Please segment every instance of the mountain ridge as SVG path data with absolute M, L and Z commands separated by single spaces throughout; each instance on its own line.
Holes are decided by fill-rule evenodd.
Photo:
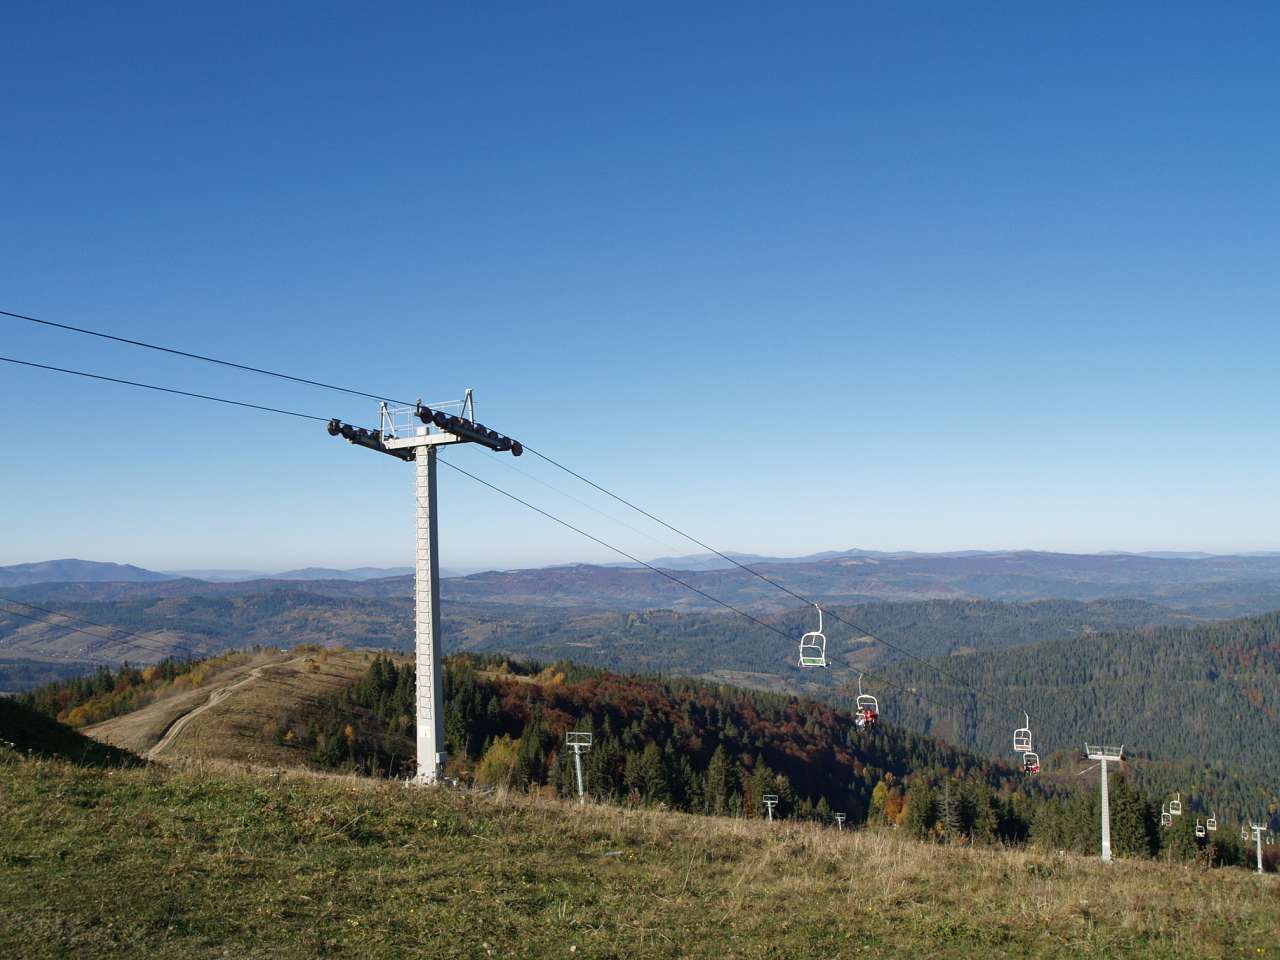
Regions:
M 23 563 L 0 567 L 0 586 L 21 586 L 52 582 L 156 582 L 173 579 L 170 575 L 127 564 L 82 560 L 75 558 L 66 558 L 57 560 Z
M 578 564 L 526 569 L 494 570 L 441 579 L 445 601 L 514 604 L 550 608 L 713 610 L 725 609 L 717 600 L 754 614 L 785 611 L 800 603 L 767 580 L 783 583 L 789 590 L 823 604 L 944 599 L 986 599 L 1019 602 L 1042 600 L 1140 599 L 1197 616 L 1220 618 L 1280 610 L 1280 556 L 1173 559 L 1124 554 L 1055 554 L 1036 550 L 944 556 L 894 556 L 848 555 L 817 561 L 752 564 L 750 570 L 734 568 L 671 572 L 632 567 Z M 20 586 L 8 586 L 12 599 L 95 601 L 203 594 L 251 594 L 287 587 L 337 597 L 409 597 L 413 576 L 323 579 L 330 571 L 301 571 L 318 579 L 273 578 L 228 582 L 162 577 L 157 580 L 33 583 L 28 573 Z

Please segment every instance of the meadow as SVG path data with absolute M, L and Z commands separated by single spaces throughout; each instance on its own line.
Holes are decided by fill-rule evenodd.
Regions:
M 1001 955 L 1039 957 L 1280 957 L 1280 879 L 1148 860 L 1113 862 L 1031 850 L 922 844 L 884 831 L 841 832 L 813 824 L 693 816 L 660 810 L 572 803 L 535 795 L 405 787 L 402 783 L 222 763 L 136 768 L 84 767 L 0 749 L 0 956 L 20 958 L 89 957 L 479 957 L 696 958 L 895 957 L 926 952 L 935 958 Z

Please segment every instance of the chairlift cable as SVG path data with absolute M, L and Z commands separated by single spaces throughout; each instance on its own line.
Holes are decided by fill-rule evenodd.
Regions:
M 299 383 L 372 399 L 412 406 L 408 401 L 394 400 L 385 396 L 288 374 L 72 325 L 55 322 L 0 309 L 1 315 L 50 327 L 100 338 Z M 811 606 L 815 602 L 656 516 L 643 508 L 598 484 L 553 458 L 525 444 L 524 448 L 549 464 L 565 472 L 671 531 L 806 604 Z M 328 419 L 214 397 L 143 384 L 0 357 L 1 360 L 120 383 L 274 412 L 323 421 Z M 938 665 L 878 636 L 860 625 L 844 618 L 833 610 L 829 612 L 832 618 L 878 643 L 928 667 L 954 684 L 970 688 L 977 695 L 978 688 L 944 670 Z
M 395 400 L 385 396 L 151 343 L 7 311 L 0 310 L 0 315 L 41 325 L 298 383 L 376 400 L 413 406 L 409 401 Z M 598 484 L 549 456 L 525 444 L 524 448 L 546 462 L 735 566 L 808 605 L 815 602 L 680 529 Z M 71 375 L 320 422 L 329 422 L 330 418 L 300 413 L 295 411 L 6 357 L 0 357 L 2 362 Z M 790 640 L 788 634 L 662 570 L 641 560 L 442 459 L 445 465 L 650 570 Z M 985 692 L 944 670 L 936 664 L 878 636 L 860 625 L 829 609 L 832 618 L 878 643 L 928 667 L 947 680 L 972 691 L 975 703 L 979 696 L 991 696 L 1013 706 L 1012 702 L 997 694 Z M 650 535 L 631 526 L 526 473 L 532 479 L 598 513 L 651 539 Z M 941 709 L 947 709 L 919 693 L 886 678 L 865 674 Z M 112 641 L 86 631 L 12 611 L 5 612 L 94 637 L 104 642 Z M 138 636 L 118 628 L 92 624 L 131 636 Z M 36 609 L 43 609 L 16 601 L 6 601 Z M 78 618 L 50 611 L 55 615 L 74 620 Z
M 455 470 L 468 476 L 480 483 L 528 507 L 562 525 L 623 556 L 629 560 L 658 574 L 702 596 L 707 599 L 724 607 L 781 636 L 789 641 L 792 639 L 790 635 L 776 627 L 763 621 L 712 595 L 663 570 L 636 557 L 596 537 L 525 501 L 492 484 L 491 484 L 453 464 L 447 462 L 442 459 L 441 462 Z M 99 374 L 48 365 L 6 357 L 0 356 L 0 361 L 8 362 L 32 368 L 74 375 L 96 380 L 141 388 L 186 397 L 211 401 L 236 406 L 254 409 L 262 411 L 322 422 L 328 423 L 330 418 L 305 414 L 279 408 L 256 404 L 220 397 L 186 391 L 141 382 L 122 379 Z M 900 691 L 930 704 L 943 710 L 950 709 L 926 697 L 919 692 L 897 683 L 885 677 L 867 673 L 866 675 L 878 681 L 889 685 Z M 10 314 L 5 311 L 0 311 L 0 314 L 14 316 L 19 316 L 21 315 Z M 96 636 L 82 630 L 78 630 L 74 632 L 85 633 L 90 636 Z M 554 463 L 542 454 L 537 454 L 544 459 Z M 210 359 L 195 355 L 191 355 L 198 359 Z M 866 634 L 876 640 L 880 640 L 870 633 Z M 139 345 L 146 346 L 154 346 L 149 344 L 144 344 L 139 341 Z M 116 338 L 105 335 L 110 339 L 119 339 L 123 340 L 125 338 Z M 294 378 L 290 377 L 287 379 L 294 379 L 302 381 L 302 378 Z M 254 371 L 266 373 L 273 375 L 268 371 Z M 589 481 L 585 481 L 594 486 L 598 486 Z M 679 533 L 681 532 L 672 528 L 675 532 Z M 885 643 L 888 647 L 894 645 Z M 107 640 L 105 638 L 98 637 L 102 640 Z M 21 317 L 24 319 L 33 319 L 31 318 Z M 682 537 L 688 535 L 681 533 Z M 27 619 L 36 619 L 31 617 L 27 617 Z M 91 330 L 86 332 L 94 333 Z M 20 613 L 15 615 L 23 616 Z M 579 476 L 575 472 L 574 476 Z M 36 621 L 39 622 L 48 622 L 46 621 Z M 70 630 L 74 628 L 67 627 Z M 176 352 L 182 353 L 179 351 L 171 351 Z M 621 500 L 621 498 L 614 498 Z
M 46 326 L 91 336 L 241 370 L 376 400 L 383 400 L 410 405 L 405 401 L 395 401 L 381 394 L 375 394 L 226 360 L 80 327 L 37 318 L 0 309 L 0 315 L 27 321 Z
M 605 488 L 565 465 L 525 443 L 523 449 L 652 520 L 660 525 L 806 604 L 818 606 L 816 601 L 797 592 L 656 516 L 638 505 Z M 943 677 L 959 686 L 967 687 L 977 695 L 978 688 L 952 675 L 934 663 L 880 637 L 856 623 L 842 617 L 832 609 L 826 609 L 826 613 L 839 622 L 876 642 L 929 667 Z
M 438 462 L 498 493 L 530 509 L 580 535 L 717 604 L 790 641 L 791 637 L 788 633 L 708 593 L 667 571 L 648 563 L 539 507 L 479 477 L 441 457 Z M 891 686 L 908 695 L 912 696 L 943 710 L 951 709 L 940 704 L 911 689 L 882 676 L 878 676 L 864 670 L 865 676 Z
M 380 395 L 150 343 L 1 310 L 0 315 L 158 351 L 286 380 L 373 399 L 410 405 L 408 401 L 400 401 Z M 328 418 L 267 406 L 6 357 L 0 357 L 0 361 L 109 382 L 321 422 L 330 422 Z M 578 473 L 551 457 L 525 444 L 525 448 L 543 460 L 767 583 L 808 605 L 814 602 L 780 583 L 747 566 Z M 468 473 L 476 481 L 510 497 L 639 564 L 791 640 L 788 634 L 760 620 L 664 571 L 604 542 Z M 934 664 L 840 616 L 829 610 L 833 618 L 879 643 L 929 667 L 952 682 L 978 692 L 977 688 L 952 676 Z M 923 695 L 881 677 L 877 679 L 930 703 Z M 453 464 L 446 464 L 459 472 L 467 473 Z
M 520 504 L 618 554 L 686 588 L 699 595 L 732 611 L 764 628 L 790 640 L 790 636 L 784 631 L 755 617 L 725 601 L 721 600 L 664 570 L 648 563 L 564 520 L 446 460 L 439 458 L 441 463 L 498 493 Z
M 331 419 L 268 406 L 203 394 L 81 371 L 0 356 L 1 361 L 28 367 L 74 375 L 87 378 L 182 396 L 210 401 L 321 422 L 327 422 Z
M 597 514 L 648 539 L 657 544 L 671 550 L 677 550 L 681 549 L 670 543 L 655 537 L 646 531 L 594 506 L 530 472 L 523 470 L 505 458 L 489 458 L 491 462 L 495 462 L 506 468 L 522 475 L 531 480 Z

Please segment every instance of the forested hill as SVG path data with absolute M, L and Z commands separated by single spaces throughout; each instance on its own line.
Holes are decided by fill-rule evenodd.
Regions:
M 794 691 L 819 692 L 852 679 L 859 665 L 896 660 L 901 654 L 828 616 L 825 621 L 831 671 L 801 671 L 796 665 L 797 647 L 773 632 L 732 614 L 681 613 L 653 610 L 628 613 L 603 613 L 567 618 L 543 618 L 535 622 L 511 619 L 495 620 L 484 632 L 476 631 L 457 647 L 470 650 L 504 652 L 544 661 L 568 659 L 612 669 L 711 677 Z M 1138 600 L 1000 602 L 981 600 L 938 600 L 908 603 L 885 602 L 829 607 L 829 611 L 922 657 L 989 650 L 1138 626 L 1194 622 L 1187 615 Z M 763 618 L 796 639 L 817 626 L 813 608 L 801 608 Z
M 572 766 L 562 744 L 567 730 L 592 730 L 595 742 L 585 762 L 592 795 L 601 799 L 632 799 L 695 811 L 761 814 L 760 795 L 773 792 L 782 798 L 779 814 L 828 817 L 833 810 L 847 813 L 851 824 L 863 821 L 878 802 L 882 814 L 890 789 L 911 777 L 954 778 L 956 793 L 983 807 L 985 832 L 1005 831 L 1011 839 L 1026 833 L 1025 805 L 1008 806 L 1013 793 L 1028 802 L 1041 791 L 1013 767 L 969 754 L 937 739 L 883 724 L 873 729 L 857 729 L 851 714 L 825 703 L 685 679 L 627 676 L 562 662 L 546 668 L 499 657 L 460 655 L 445 660 L 445 731 L 451 771 L 481 782 L 527 788 L 551 787 L 572 793 Z M 414 669 L 381 658 L 347 694 L 294 717 L 277 732 L 277 742 L 296 746 L 319 764 L 404 776 L 412 768 Z M 896 789 L 895 817 L 905 793 Z
M 45 608 L 146 636 L 146 640 L 114 643 L 105 629 L 88 636 L 72 631 L 56 616 L 37 623 L 15 606 L 0 606 L 0 690 L 15 690 L 92 667 L 75 663 L 78 656 L 137 662 L 196 651 L 212 653 L 254 645 L 283 646 L 306 642 L 410 650 L 413 620 L 409 598 L 371 598 L 328 596 L 301 589 L 270 588 L 255 594 L 167 596 L 73 602 L 44 601 Z M 847 680 L 856 665 L 894 654 L 828 617 L 832 672 L 797 671 L 795 647 L 773 632 L 734 614 L 656 610 L 629 612 L 554 609 L 451 601 L 444 605 L 443 639 L 447 650 L 502 651 L 548 662 L 563 658 L 612 669 L 709 676 L 743 684 L 816 693 Z M 1189 615 L 1137 600 L 1000 602 L 969 600 L 836 606 L 830 610 L 923 656 L 994 649 L 1095 632 L 1167 623 L 1195 622 Z M 815 626 L 812 608 L 794 609 L 761 617 L 795 638 Z
M 446 741 L 452 756 L 446 772 L 476 783 L 572 796 L 575 788 L 571 756 L 563 747 L 567 730 L 592 730 L 595 741 L 584 760 L 588 789 L 596 800 L 759 817 L 764 793 L 779 797 L 778 815 L 831 822 L 834 812 L 845 813 L 850 826 L 895 824 L 907 835 L 965 842 L 1034 840 L 1051 849 L 1097 850 L 1097 787 L 1070 776 L 1062 782 L 1027 775 L 937 740 L 887 725 L 857 729 L 849 712 L 818 702 L 690 680 L 621 675 L 560 663 L 545 668 L 499 658 L 462 655 L 445 661 Z M 308 708 L 280 725 L 276 742 L 293 746 L 314 764 L 402 776 L 411 772 L 414 666 L 380 658 L 345 693 Z M 1113 843 L 1123 856 L 1165 855 L 1211 863 L 1244 862 L 1229 819 L 1214 837 L 1196 840 L 1189 816 L 1169 830 L 1159 830 L 1159 799 L 1144 796 L 1120 770 L 1112 780 Z
M 1077 757 L 1085 741 L 1124 744 L 1143 786 L 1153 793 L 1180 791 L 1202 807 L 1238 817 L 1274 817 L 1280 808 L 1280 613 L 1185 628 L 1161 627 L 1084 637 L 945 660 L 939 665 L 960 683 L 952 684 L 925 664 L 905 663 L 888 668 L 888 676 L 907 687 L 918 687 L 937 703 L 962 705 L 947 711 L 904 695 L 887 695 L 881 700 L 886 716 L 911 728 L 926 729 L 970 749 L 999 755 L 1010 751 L 1012 730 L 1023 721 L 1014 706 L 1027 710 L 1038 750 L 1043 757 L 1060 750 Z
M 1096 785 L 1072 776 L 1040 777 L 887 723 L 859 728 L 850 712 L 821 702 L 687 679 L 621 675 L 564 662 L 545 667 L 501 657 L 466 654 L 447 657 L 444 667 L 446 774 L 483 789 L 492 785 L 565 797 L 575 794 L 573 763 L 564 745 L 568 731 L 591 731 L 594 740 L 584 761 L 588 790 L 596 801 L 761 817 L 763 795 L 778 796 L 777 816 L 833 822 L 835 813 L 846 814 L 848 827 L 894 825 L 909 836 L 965 842 L 1033 841 L 1053 850 L 1097 851 Z M 270 715 L 231 694 L 209 700 L 215 749 L 241 738 L 234 754 L 271 752 L 272 760 L 402 777 L 414 769 L 414 669 L 408 659 L 362 653 L 341 655 L 356 667 L 337 683 L 317 665 L 327 654 L 317 650 L 317 659 L 270 692 L 288 705 Z M 1166 855 L 1211 864 L 1242 864 L 1245 854 L 1237 840 L 1239 823 L 1221 813 L 1222 827 L 1213 837 L 1195 838 L 1191 808 L 1173 829 L 1159 830 L 1159 798 L 1144 795 L 1121 770 L 1112 781 L 1113 842 L 1120 856 Z M 9 702 L 80 723 L 160 695 L 192 672 L 214 668 L 207 662 L 170 664 L 173 681 L 128 668 L 46 688 Z

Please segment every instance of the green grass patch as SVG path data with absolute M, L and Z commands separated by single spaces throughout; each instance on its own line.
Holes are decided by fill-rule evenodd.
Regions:
M 0 752 L 0 957 L 88 957 L 429 957 L 746 958 L 970 956 L 1096 957 L 1277 956 L 1280 889 L 1275 878 L 1145 862 L 1112 863 L 1020 851 L 924 845 L 880 833 L 838 833 L 812 825 L 762 823 L 516 797 L 486 797 L 365 780 L 207 770 L 87 768 Z

